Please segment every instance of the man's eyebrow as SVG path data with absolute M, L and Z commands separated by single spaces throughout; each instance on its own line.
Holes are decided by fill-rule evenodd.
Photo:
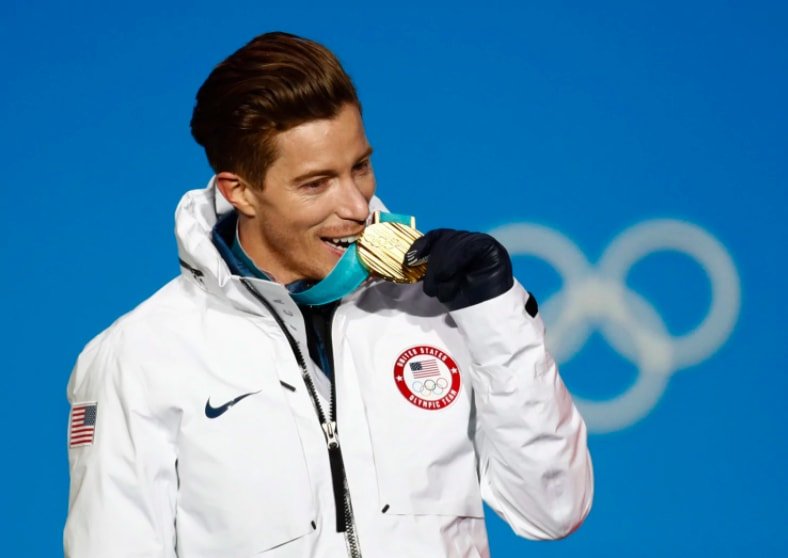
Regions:
M 307 179 L 319 176 L 330 176 L 335 174 L 335 171 L 328 169 L 315 169 L 297 176 L 291 180 L 293 183 L 297 183 Z M 373 152 L 373 149 L 370 145 L 357 160 L 357 162 L 363 161 L 371 156 Z
M 296 177 L 292 179 L 292 183 L 295 184 L 313 177 L 322 176 L 330 176 L 334 174 L 334 171 L 326 169 L 316 169 L 307 172 Z
M 372 155 L 374 150 L 370 145 L 365 152 L 357 159 L 357 161 L 361 161 L 368 158 Z

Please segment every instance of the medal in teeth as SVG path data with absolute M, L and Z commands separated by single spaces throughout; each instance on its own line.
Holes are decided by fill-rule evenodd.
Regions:
M 380 222 L 380 212 L 374 212 L 372 224 L 366 227 L 357 242 L 358 256 L 364 266 L 371 272 L 385 279 L 398 283 L 414 283 L 422 279 L 428 266 L 426 262 L 413 266 L 407 266 L 404 258 L 414 241 L 424 235 L 415 228 L 415 219 L 411 218 L 411 226 L 393 222 Z

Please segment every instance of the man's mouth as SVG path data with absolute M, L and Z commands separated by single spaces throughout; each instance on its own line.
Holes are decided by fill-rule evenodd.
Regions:
M 344 253 L 351 244 L 357 241 L 360 235 L 349 235 L 351 236 L 337 237 L 322 237 L 321 239 L 325 243 L 334 251 L 340 253 Z

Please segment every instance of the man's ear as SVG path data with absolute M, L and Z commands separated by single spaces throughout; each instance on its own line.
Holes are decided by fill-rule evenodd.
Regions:
M 247 217 L 253 217 L 257 214 L 256 198 L 252 190 L 252 186 L 235 174 L 228 172 L 221 172 L 216 175 L 216 180 L 217 186 L 223 196 L 239 213 Z

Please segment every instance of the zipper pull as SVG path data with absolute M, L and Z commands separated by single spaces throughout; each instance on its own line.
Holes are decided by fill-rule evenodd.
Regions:
M 346 513 L 346 504 L 348 497 L 346 482 L 346 473 L 340 445 L 337 437 L 335 421 L 326 421 L 322 425 L 328 448 L 328 454 L 332 480 L 332 485 L 334 496 L 336 523 L 336 528 L 337 532 L 346 532 L 348 528 L 348 519 Z
M 338 447 L 339 443 L 337 436 L 336 429 L 336 421 L 325 421 L 322 425 L 327 444 L 329 448 Z

